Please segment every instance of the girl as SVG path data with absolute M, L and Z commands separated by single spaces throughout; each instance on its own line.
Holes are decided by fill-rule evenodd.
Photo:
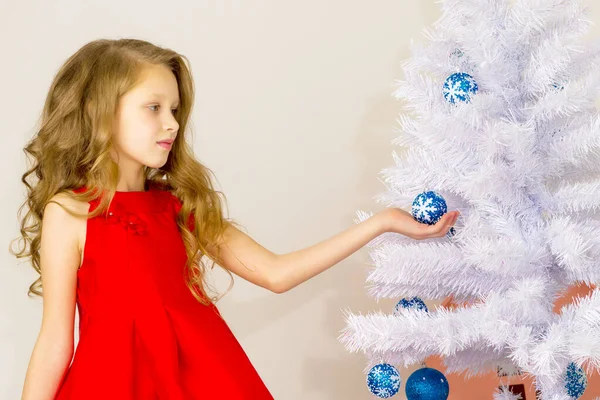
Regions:
M 45 103 L 39 130 L 25 149 L 34 162 L 22 179 L 28 190 L 26 215 L 21 222 L 22 247 L 16 256 L 29 257 L 40 278 L 30 286 L 29 293 L 43 296 L 43 319 L 28 368 L 22 395 L 23 400 L 68 399 L 160 399 L 179 400 L 228 398 L 261 400 L 273 398 L 214 305 L 218 299 L 205 282 L 207 261 L 275 293 L 283 293 L 338 263 L 384 232 L 395 232 L 417 239 L 443 237 L 458 218 L 458 212 L 449 212 L 435 225 L 419 224 L 404 210 L 389 208 L 339 234 L 306 249 L 280 255 L 267 250 L 237 228 L 235 222 L 223 216 L 221 198 L 211 185 L 211 171 L 198 163 L 184 135 L 194 100 L 193 82 L 187 57 L 141 40 L 97 40 L 82 47 L 66 61 L 54 78 Z M 74 356 L 74 315 L 76 306 L 80 315 L 79 342 Z

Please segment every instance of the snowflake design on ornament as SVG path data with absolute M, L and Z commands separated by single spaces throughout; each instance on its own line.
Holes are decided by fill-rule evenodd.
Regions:
M 401 380 L 400 376 L 396 368 L 389 364 L 379 364 L 370 369 L 367 379 L 367 384 L 371 392 L 375 395 L 381 398 L 388 398 L 394 395 L 399 391 Z
M 428 312 L 428 309 L 424 301 L 417 296 L 410 298 L 404 298 L 399 301 L 396 305 L 394 310 L 394 314 L 397 315 L 401 313 L 405 309 L 414 309 L 420 311 Z
M 476 93 L 478 90 L 478 85 L 471 75 L 464 73 L 454 73 L 446 79 L 443 88 L 444 99 L 453 104 L 459 101 L 462 102 L 470 102 L 470 95 Z
M 442 196 L 437 193 L 432 191 L 428 191 L 420 194 L 415 199 L 412 205 L 412 215 L 417 221 L 431 225 L 436 223 L 447 211 L 447 205 Z
M 583 395 L 587 386 L 587 377 L 583 369 L 577 366 L 573 363 L 570 363 L 567 368 L 565 375 L 565 387 L 567 390 L 567 394 L 572 398 L 577 399 Z

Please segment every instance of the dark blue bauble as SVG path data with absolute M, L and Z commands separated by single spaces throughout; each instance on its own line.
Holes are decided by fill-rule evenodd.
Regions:
M 476 93 L 478 90 L 478 85 L 472 76 L 466 73 L 461 72 L 450 75 L 444 82 L 443 91 L 444 98 L 449 102 L 453 104 L 460 102 L 464 102 L 469 103 L 471 99 L 471 95 Z
M 381 398 L 388 398 L 394 396 L 399 391 L 401 380 L 398 370 L 393 366 L 384 362 L 383 364 L 378 364 L 372 367 L 367 376 L 367 384 L 371 393 Z
M 420 194 L 416 197 L 412 204 L 412 209 L 411 211 L 413 216 L 418 222 L 432 225 L 439 221 L 439 220 L 447 211 L 447 205 L 445 199 L 437 193 L 433 191 L 428 191 Z
M 445 376 L 438 370 L 431 368 L 422 368 L 415 371 L 408 379 L 406 383 L 406 395 L 408 400 L 447 400 L 449 393 L 449 385 Z
M 404 309 L 414 309 L 422 311 L 428 312 L 428 308 L 424 302 L 421 298 L 414 296 L 416 297 L 410 298 L 403 298 L 396 304 L 395 309 L 395 314 L 400 313 Z
M 574 363 L 570 363 L 567 368 L 565 375 L 565 388 L 567 389 L 567 393 L 571 398 L 577 399 L 582 396 L 587 386 L 587 377 L 584 370 L 580 367 L 576 366 Z

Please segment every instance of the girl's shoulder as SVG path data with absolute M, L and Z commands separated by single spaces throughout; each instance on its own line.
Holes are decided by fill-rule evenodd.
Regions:
M 45 209 L 44 213 L 46 222 L 49 218 L 55 220 L 60 215 L 61 220 L 60 227 L 56 233 L 62 235 L 61 237 L 65 238 L 68 232 L 72 232 L 76 240 L 78 250 L 81 256 L 85 241 L 86 233 L 87 215 L 90 210 L 90 203 L 78 200 L 72 197 L 64 191 L 56 194 L 49 200 L 46 206 L 50 204 L 57 205 L 58 207 L 51 207 L 51 209 Z M 49 215 L 47 216 L 46 210 L 57 215 L 54 218 Z M 45 227 L 46 230 L 50 229 L 52 231 L 52 224 Z M 75 215 L 63 211 L 66 210 L 70 211 L 78 215 Z
M 82 201 L 72 197 L 65 191 L 57 193 L 49 200 L 47 204 L 51 203 L 55 203 L 62 207 L 72 211 L 78 214 L 87 214 L 90 206 L 89 202 Z M 71 192 L 75 192 L 74 190 Z

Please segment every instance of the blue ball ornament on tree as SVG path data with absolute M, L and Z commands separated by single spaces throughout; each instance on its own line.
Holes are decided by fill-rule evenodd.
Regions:
M 447 205 L 445 199 L 439 194 L 433 191 L 427 191 L 420 194 L 413 200 L 411 213 L 418 222 L 432 225 L 439 221 L 439 220 L 447 211 Z
M 586 390 L 587 384 L 587 377 L 584 370 L 573 363 L 570 363 L 567 368 L 565 375 L 565 388 L 567 389 L 567 393 L 571 398 L 576 399 L 580 398 Z
M 421 298 L 414 296 L 416 297 L 410 298 L 403 298 L 396 304 L 394 314 L 396 315 L 400 314 L 403 309 L 415 309 L 421 311 L 428 312 L 428 308 L 424 302 Z
M 399 391 L 401 380 L 398 370 L 393 366 L 386 363 L 378 364 L 372 367 L 369 372 L 367 378 L 367 384 L 371 393 L 381 398 L 388 398 L 394 396 Z
M 471 95 L 476 93 L 478 90 L 478 86 L 476 81 L 471 75 L 461 72 L 450 75 L 445 81 L 443 87 L 443 93 L 445 100 L 453 104 L 460 102 L 464 102 L 469 103 L 471 99 Z
M 415 371 L 408 379 L 406 383 L 406 395 L 408 400 L 447 400 L 449 393 L 449 385 L 445 376 L 438 370 L 431 368 L 422 368 Z

